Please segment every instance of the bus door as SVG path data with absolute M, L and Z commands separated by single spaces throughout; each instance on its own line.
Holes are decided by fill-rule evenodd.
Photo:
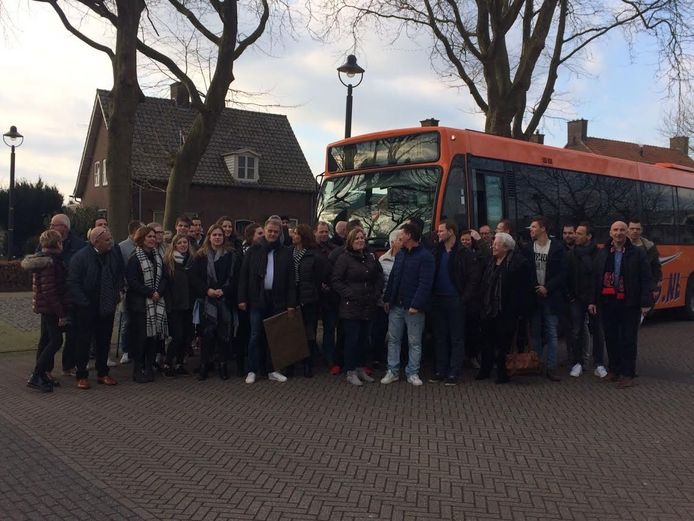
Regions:
M 473 225 L 475 229 L 479 229 L 479 227 L 486 224 L 494 228 L 499 221 L 505 217 L 506 211 L 504 193 L 504 177 L 502 174 L 478 169 L 473 169 L 472 182 L 473 180 Z

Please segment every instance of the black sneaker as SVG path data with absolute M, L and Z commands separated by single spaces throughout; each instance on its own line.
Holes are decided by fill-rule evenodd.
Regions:
M 175 374 L 179 376 L 190 376 L 190 373 L 183 365 L 179 364 L 175 366 Z
M 168 365 L 164 365 L 164 376 L 168 377 L 172 377 L 176 376 L 175 369 Z
M 431 383 L 440 383 L 444 381 L 445 380 L 444 377 L 437 373 L 434 373 L 434 374 L 430 376 L 428 381 Z
M 452 376 L 450 376 L 445 379 L 444 384 L 446 386 L 453 386 L 457 385 L 458 381 L 456 377 Z
M 45 393 L 49 392 L 53 392 L 53 386 L 52 382 L 34 373 L 32 374 L 27 382 L 27 386 Z

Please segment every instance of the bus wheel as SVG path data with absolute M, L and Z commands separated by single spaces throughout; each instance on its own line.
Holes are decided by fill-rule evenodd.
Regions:
M 685 306 L 683 316 L 688 320 L 694 320 L 694 273 L 689 276 L 686 292 L 685 299 Z

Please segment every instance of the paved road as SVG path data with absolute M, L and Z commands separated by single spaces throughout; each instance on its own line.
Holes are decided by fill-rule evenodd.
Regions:
M 124 380 L 118 387 L 78 391 L 70 381 L 51 395 L 41 395 L 23 386 L 31 365 L 31 354 L 0 355 L 0 519 L 126 520 L 561 520 L 693 520 L 694 510 L 694 324 L 661 318 L 642 329 L 639 386 L 623 391 L 588 376 L 556 384 L 536 378 L 522 378 L 506 386 L 468 381 L 452 389 L 430 383 L 418 389 L 401 382 L 389 386 L 371 385 L 358 389 L 327 375 L 280 384 L 263 381 L 249 387 L 240 380 L 196 382 L 191 378 L 161 381 L 141 387 L 127 381 L 127 367 L 115 368 L 114 375 Z

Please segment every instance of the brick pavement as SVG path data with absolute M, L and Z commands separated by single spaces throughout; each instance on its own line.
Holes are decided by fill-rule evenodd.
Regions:
M 521 378 L 506 386 L 469 381 L 452 389 L 430 383 L 416 389 L 403 382 L 384 387 L 377 384 L 356 388 L 325 374 L 310 380 L 295 378 L 284 384 L 262 381 L 250 387 L 237 378 L 224 383 L 214 378 L 202 383 L 186 378 L 139 386 L 127 381 L 128 366 L 116 368 L 113 374 L 124 379 L 121 386 L 80 391 L 67 381 L 51 395 L 40 395 L 22 385 L 32 363 L 30 354 L 0 355 L 0 519 L 329 520 L 664 520 L 694 520 L 694 324 L 665 319 L 648 324 L 642 331 L 639 386 L 623 391 L 586 376 L 556 384 L 537 378 Z

